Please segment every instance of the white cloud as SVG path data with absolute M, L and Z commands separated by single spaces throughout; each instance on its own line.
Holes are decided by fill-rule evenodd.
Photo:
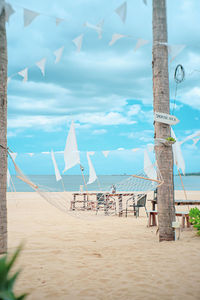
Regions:
M 182 95 L 181 100 L 183 102 L 186 104 L 191 106 L 195 108 L 200 110 L 200 88 L 198 87 L 194 87 L 189 90 L 189 91 Z
M 108 131 L 104 129 L 96 129 L 98 130 L 95 130 L 91 133 L 94 135 L 102 135 L 106 133 Z

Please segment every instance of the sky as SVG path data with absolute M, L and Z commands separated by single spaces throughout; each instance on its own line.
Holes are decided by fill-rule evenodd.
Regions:
M 127 17 L 124 24 L 114 10 L 125 1 L 117 0 L 78 0 L 74 1 L 32 0 L 9 0 L 15 12 L 10 18 L 7 28 L 8 56 L 8 75 L 11 79 L 8 84 L 8 145 L 12 151 L 18 153 L 16 161 L 24 172 L 28 174 L 53 174 L 53 166 L 49 154 L 44 152 L 64 150 L 67 136 L 72 119 L 75 123 L 78 147 L 81 154 L 81 162 L 87 170 L 86 151 L 96 151 L 91 158 L 97 174 L 114 174 L 135 173 L 143 168 L 143 161 L 144 149 L 151 149 L 148 145 L 153 143 L 154 130 L 153 125 L 152 57 L 152 2 L 148 0 L 146 6 L 142 0 L 127 1 Z M 183 50 L 169 65 L 170 93 L 171 112 L 181 121 L 173 129 L 179 142 L 200 130 L 200 48 L 199 40 L 200 22 L 199 16 L 200 6 L 200 0 L 167 0 L 168 44 L 173 45 L 186 45 Z M 193 140 L 189 140 L 181 145 L 186 167 L 186 172 L 200 172 L 200 140 L 195 146 Z M 176 85 L 174 79 L 174 70 L 178 64 L 183 65 L 185 72 L 185 80 L 177 85 L 176 100 L 174 105 Z M 29 26 L 24 27 L 23 18 L 23 8 L 40 13 Z M 94 25 L 98 23 L 104 20 L 102 36 L 100 40 L 96 31 L 83 25 L 87 22 Z M 73 40 L 83 34 L 82 50 L 78 52 Z M 45 77 L 36 65 L 42 58 L 46 58 Z M 110 47 L 109 43 L 114 33 L 126 35 Z M 54 51 L 64 46 L 64 50 L 60 60 L 56 65 Z M 64 169 L 63 153 L 55 153 L 60 170 Z M 28 81 L 23 83 L 23 78 L 17 73 L 28 67 Z M 148 44 L 134 51 L 138 39 L 148 40 Z M 81 171 L 75 166 L 68 174 L 77 174 Z M 111 150 L 106 159 L 101 153 L 106 150 Z M 56 26 L 56 18 L 64 18 L 63 22 Z M 31 157 L 26 153 L 35 153 Z M 138 151 L 131 150 L 139 147 Z M 152 160 L 154 153 L 150 153 Z

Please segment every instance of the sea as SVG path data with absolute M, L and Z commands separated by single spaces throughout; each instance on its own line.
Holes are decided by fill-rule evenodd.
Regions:
M 83 178 L 81 175 L 64 175 L 62 178 L 64 179 L 57 182 L 55 176 L 56 175 L 29 175 L 27 178 L 42 189 L 48 191 L 53 191 L 57 192 L 65 190 L 68 191 L 86 191 Z M 93 183 L 87 186 L 87 191 L 110 190 L 112 185 L 115 185 L 122 182 L 127 179 L 131 175 L 99 175 L 97 180 Z M 11 176 L 11 182 L 10 187 L 7 188 L 8 192 L 14 191 L 19 192 L 32 192 L 34 191 L 30 186 L 19 179 L 15 176 Z M 184 185 L 185 190 L 200 190 L 200 176 L 182 176 L 182 180 Z M 174 177 L 174 184 L 175 190 L 182 190 L 182 186 L 181 181 L 178 175 Z M 85 176 L 85 182 L 88 183 L 88 176 Z

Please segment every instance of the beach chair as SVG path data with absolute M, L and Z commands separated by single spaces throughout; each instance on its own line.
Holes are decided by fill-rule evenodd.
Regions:
M 126 203 L 126 218 L 127 216 L 129 211 L 133 211 L 134 215 L 134 216 L 139 217 L 139 209 L 143 207 L 145 208 L 145 211 L 148 217 L 148 215 L 146 207 L 146 201 L 147 195 L 145 194 L 141 194 L 143 195 L 139 195 L 135 196 L 140 199 L 137 200 L 137 204 L 135 201 L 136 200 L 134 196 L 133 198 L 127 200 Z M 132 208 L 131 210 L 128 208 Z
M 104 210 L 106 216 L 107 214 L 108 216 L 108 211 L 111 210 L 115 210 L 115 214 L 116 212 L 116 204 L 114 199 L 110 199 L 110 197 L 108 197 L 102 193 L 97 193 L 96 196 L 97 200 L 96 211 L 96 215 L 100 209 Z

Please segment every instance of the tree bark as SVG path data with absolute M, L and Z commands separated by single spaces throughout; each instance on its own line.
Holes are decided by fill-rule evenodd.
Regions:
M 0 13 L 0 254 L 7 252 L 7 203 L 6 199 L 7 185 L 7 42 L 6 38 L 5 17 L 5 10 L 4 7 Z M 0 0 L 0 4 L 2 4 L 3 0 Z
M 168 114 L 170 113 L 169 98 L 169 89 L 168 66 L 168 48 L 166 43 L 168 42 L 167 33 L 166 0 L 153 0 L 153 59 L 152 63 L 153 75 L 153 85 L 154 107 L 154 111 Z M 156 160 L 164 182 L 158 189 L 157 198 L 158 219 L 159 229 L 159 241 L 170 241 L 175 239 L 175 233 L 172 227 L 172 223 L 175 219 L 174 192 L 173 171 L 173 159 L 172 146 L 167 146 L 160 144 L 155 146 Z M 171 136 L 170 126 L 164 123 L 154 122 L 155 138 L 160 138 L 164 139 Z

